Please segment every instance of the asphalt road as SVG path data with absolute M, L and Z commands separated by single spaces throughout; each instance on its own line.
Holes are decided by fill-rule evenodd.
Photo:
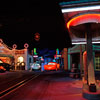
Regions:
M 12 71 L 10 72 L 0 73 L 0 92 L 4 91 L 5 90 L 18 83 L 36 74 L 34 72 L 26 71 Z
M 9 94 L 2 98 L 0 100 L 87 100 L 82 97 L 82 81 L 78 79 L 73 79 L 66 76 L 68 75 L 58 72 L 47 72 L 40 74 L 40 75 L 35 78 L 34 78 L 28 82 L 24 84 L 18 88 L 10 92 Z

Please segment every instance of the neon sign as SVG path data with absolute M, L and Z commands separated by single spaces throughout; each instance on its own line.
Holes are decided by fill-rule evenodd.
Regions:
M 34 48 L 34 55 L 37 55 L 36 50 L 36 48 Z
M 24 50 L 17 50 L 16 49 L 15 54 L 24 54 L 25 53 Z
M 39 33 L 35 33 L 34 38 L 37 42 L 38 41 L 40 40 L 40 34 Z
M 68 30 L 70 26 L 74 26 L 84 23 L 91 22 L 100 23 L 100 14 L 83 14 L 85 15 L 81 15 L 74 18 L 70 20 L 67 24 L 67 25 Z

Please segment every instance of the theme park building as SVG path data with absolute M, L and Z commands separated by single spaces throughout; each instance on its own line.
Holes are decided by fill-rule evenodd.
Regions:
M 32 55 L 29 54 L 28 49 L 28 44 L 26 44 L 28 43 L 24 44 L 24 49 L 19 50 L 18 51 L 17 46 L 15 43 L 12 48 L 8 47 L 2 40 L 1 38 L 0 40 L 0 61 L 4 62 L 2 63 L 7 63 L 11 65 L 12 66 L 14 70 L 29 70 L 31 65 L 32 62 L 33 64 L 33 59 Z

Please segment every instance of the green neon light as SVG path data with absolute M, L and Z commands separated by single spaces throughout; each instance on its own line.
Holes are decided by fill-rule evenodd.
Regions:
M 98 0 L 79 0 L 81 1 L 76 1 L 64 2 L 59 3 L 59 5 L 64 5 L 75 4 L 82 3 L 93 2 L 100 1 Z
M 36 50 L 36 48 L 34 48 L 34 55 L 37 55 Z
M 59 49 L 58 48 L 56 49 L 57 55 L 59 55 Z

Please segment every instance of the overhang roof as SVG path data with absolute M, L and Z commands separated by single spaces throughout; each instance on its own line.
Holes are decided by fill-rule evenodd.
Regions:
M 71 2 L 73 1 L 69 2 L 63 3 L 65 2 L 60 3 L 61 8 L 64 18 L 66 25 L 67 27 L 67 23 L 78 16 L 88 14 L 100 14 L 100 1 L 96 0 L 90 0 L 91 2 L 78 3 L 80 1 Z M 72 44 L 85 44 L 86 42 L 85 36 L 84 38 L 82 35 L 82 33 L 79 33 L 83 31 L 80 29 L 85 28 L 82 26 L 85 26 L 80 24 L 78 25 L 77 23 L 75 27 L 73 26 L 69 29 L 69 33 L 72 40 Z M 100 29 L 99 31 L 100 27 L 99 29 L 97 26 L 100 26 L 100 24 L 96 24 L 97 23 L 99 23 L 99 21 L 96 22 L 95 20 L 96 27 L 98 28 L 96 31 L 96 38 L 95 35 L 93 39 L 92 39 L 94 43 L 100 43 L 100 37 L 99 33 L 100 35 Z M 91 21 L 89 20 L 90 22 L 88 23 L 93 23 L 93 18 Z M 78 33 L 81 35 L 77 36 L 74 34 L 78 34 Z M 80 23 L 82 20 L 82 18 L 80 22 L 80 19 L 78 22 Z M 91 1 L 96 1 L 94 2 Z M 85 24 L 84 21 L 83 23 Z M 91 19 L 90 17 L 89 19 Z M 87 21 L 86 22 L 87 24 Z

